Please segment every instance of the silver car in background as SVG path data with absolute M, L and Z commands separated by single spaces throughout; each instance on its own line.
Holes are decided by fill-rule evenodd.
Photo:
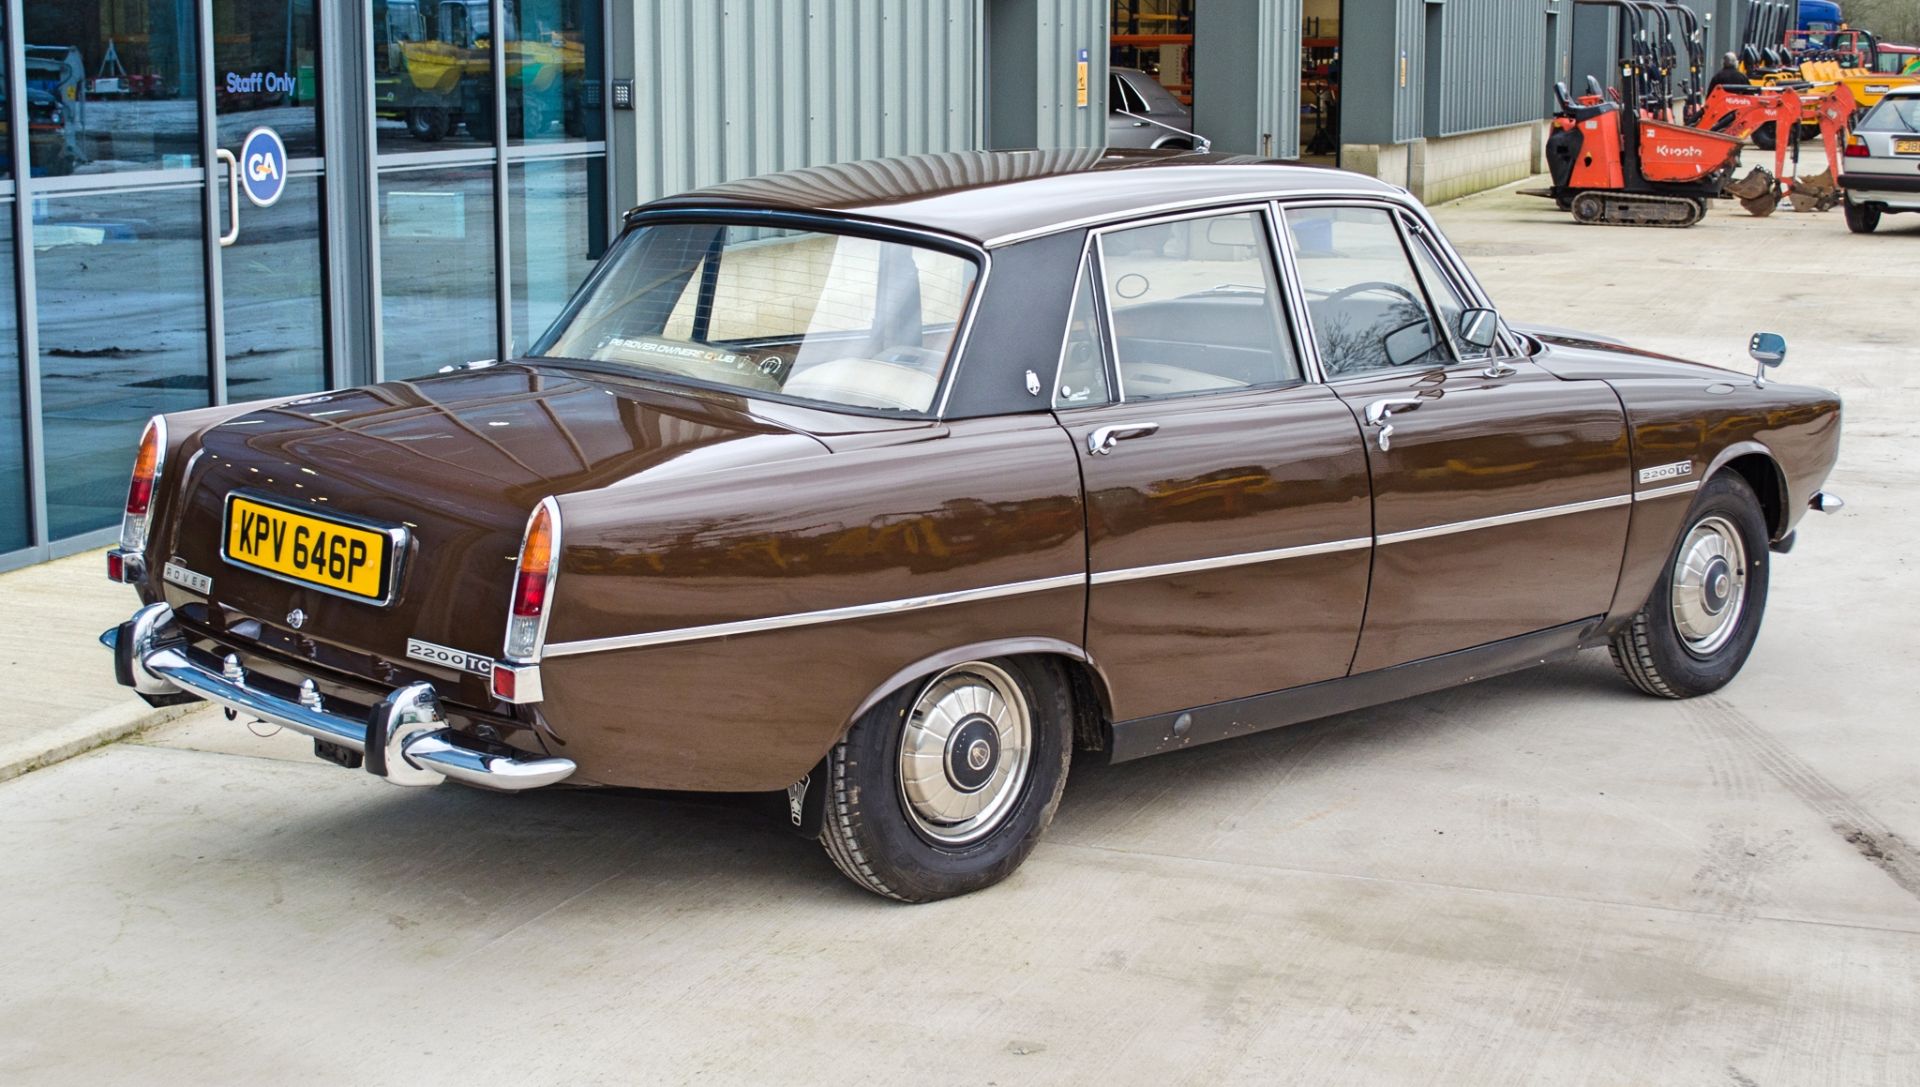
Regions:
M 1107 126 L 1107 146 L 1116 148 L 1205 149 L 1207 141 L 1193 132 L 1191 110 L 1149 74 L 1138 69 L 1114 67 L 1109 69 L 1109 110 Z
M 1857 121 L 1846 141 L 1839 183 L 1845 193 L 1845 219 L 1850 230 L 1856 233 L 1874 232 L 1883 213 L 1920 212 L 1920 86 L 1893 89 Z

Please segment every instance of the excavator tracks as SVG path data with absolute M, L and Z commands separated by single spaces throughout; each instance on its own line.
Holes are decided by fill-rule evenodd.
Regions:
M 1608 191 L 1587 191 L 1573 197 L 1570 209 L 1575 222 L 1585 225 L 1604 225 L 1682 228 L 1694 225 L 1706 216 L 1707 205 L 1703 199 Z

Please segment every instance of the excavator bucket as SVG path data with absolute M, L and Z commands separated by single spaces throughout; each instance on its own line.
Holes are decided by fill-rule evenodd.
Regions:
M 1755 197 L 1741 199 L 1742 206 L 1755 217 L 1766 217 L 1772 214 L 1780 200 L 1779 194 L 1771 191 Z
M 1726 184 L 1723 189 L 1724 194 L 1745 202 L 1773 192 L 1775 188 L 1775 176 L 1763 167 L 1756 166 L 1744 177 Z
M 1837 205 L 1841 196 L 1840 191 L 1834 183 L 1832 171 L 1828 170 L 1816 175 L 1795 178 L 1788 193 L 1794 210 L 1798 212 L 1815 212 L 1826 211 Z

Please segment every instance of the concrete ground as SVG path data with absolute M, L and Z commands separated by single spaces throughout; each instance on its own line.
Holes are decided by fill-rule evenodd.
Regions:
M 1 784 L 0 1082 L 13 1083 L 308 1082 L 1250 1083 L 1909 1084 L 1920 1081 L 1920 793 L 1911 641 L 1920 419 L 1911 316 L 1920 285 L 1920 215 L 1857 238 L 1831 213 L 1752 220 L 1727 203 L 1690 231 L 1579 227 L 1544 202 L 1499 192 L 1442 208 L 1441 222 L 1510 316 L 1615 333 L 1656 348 L 1734 366 L 1755 328 L 1786 332 L 1793 350 L 1781 379 L 1827 383 L 1847 397 L 1846 447 L 1831 484 L 1849 509 L 1808 523 L 1795 553 L 1777 559 L 1765 630 L 1744 674 L 1720 695 L 1674 704 L 1636 695 L 1600 654 L 1463 689 L 1121 767 L 1076 766 L 1056 825 L 1022 870 L 996 890 L 926 907 L 897 907 L 856 891 L 808 844 L 782 831 L 775 802 L 588 793 L 492 797 L 455 788 L 407 792 L 317 761 L 287 735 L 262 740 L 209 713 Z M 108 689 L 104 655 L 93 678 L 68 677 L 90 699 Z

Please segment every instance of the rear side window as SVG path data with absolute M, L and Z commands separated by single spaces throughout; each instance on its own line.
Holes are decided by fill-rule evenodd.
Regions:
M 1128 401 L 1300 380 L 1301 371 L 1285 329 L 1282 306 L 1265 219 L 1260 212 L 1237 212 L 1123 229 L 1101 234 L 1099 246 L 1101 283 L 1112 328 L 1120 396 Z
M 1391 213 L 1385 209 L 1346 207 L 1289 208 L 1284 214 L 1316 345 L 1328 377 L 1334 378 L 1390 368 L 1444 365 L 1452 360 Z
M 1104 403 L 1111 399 L 1103 338 L 1095 303 L 1095 280 L 1090 267 L 1083 267 L 1071 312 L 1058 369 L 1058 378 L 1053 396 L 1053 406 L 1057 408 L 1077 407 Z

